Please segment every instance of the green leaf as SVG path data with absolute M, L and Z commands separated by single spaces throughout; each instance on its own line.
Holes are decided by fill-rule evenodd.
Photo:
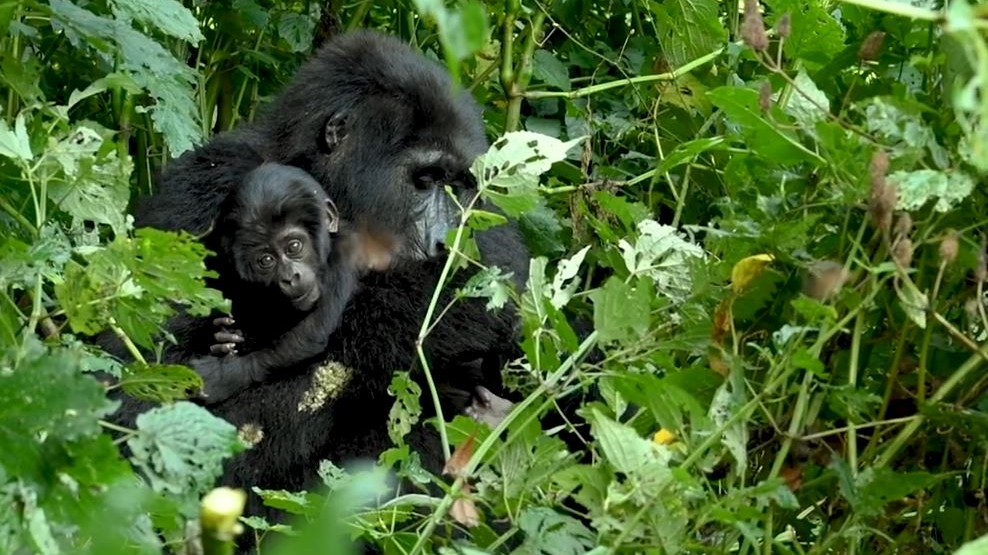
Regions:
M 790 95 L 789 100 L 785 107 L 786 112 L 802 125 L 805 132 L 812 134 L 816 122 L 827 119 L 830 108 L 829 100 L 824 92 L 820 90 L 809 76 L 802 68 L 794 79 L 795 85 L 799 92 L 794 92 Z
M 948 172 L 924 169 L 909 172 L 901 171 L 895 172 L 888 176 L 889 182 L 896 184 L 898 188 L 898 198 L 896 208 L 901 210 L 910 211 L 916 210 L 922 207 L 929 201 L 936 198 L 934 209 L 938 212 L 945 213 L 969 196 L 974 189 L 974 181 L 965 173 L 959 170 Z
M 764 119 L 758 104 L 758 92 L 750 89 L 726 86 L 712 90 L 707 93 L 714 105 L 721 109 L 731 121 L 739 125 L 748 147 L 765 159 L 788 165 L 792 165 L 802 161 L 814 161 L 818 163 L 825 163 L 816 154 L 805 148 L 793 134 L 781 130 L 779 126 Z
M 723 45 L 727 40 L 726 28 L 720 21 L 720 3 L 716 0 L 668 0 L 663 2 L 654 2 L 649 4 L 658 23 L 657 27 L 660 32 L 659 38 L 663 54 L 668 57 L 670 65 L 677 67 L 709 53 Z
M 604 286 L 590 293 L 594 308 L 594 326 L 601 342 L 616 340 L 624 342 L 632 341 L 648 332 L 650 324 L 650 306 L 652 289 L 643 285 L 642 280 L 633 288 L 618 277 L 612 276 L 606 282 Z
M 837 321 L 837 311 L 832 306 L 826 305 L 817 300 L 801 294 L 799 297 L 791 301 L 793 308 L 810 323 L 815 324 L 831 324 Z
M 311 49 L 313 41 L 313 33 L 315 29 L 316 22 L 310 15 L 285 12 L 278 17 L 277 24 L 278 35 L 288 43 L 292 52 L 304 52 Z
M 977 539 L 964 543 L 960 548 L 953 552 L 953 555 L 984 555 L 988 554 L 988 535 L 984 535 Z
M 676 302 L 683 302 L 692 290 L 692 279 L 688 264 L 692 260 L 703 260 L 705 256 L 703 250 L 695 244 L 685 240 L 672 226 L 664 225 L 650 219 L 639 222 L 638 227 L 639 234 L 633 245 L 623 239 L 619 241 L 623 262 L 630 273 L 648 277 L 664 295 Z
M 667 449 L 639 436 L 632 428 L 614 421 L 605 416 L 600 410 L 594 408 L 589 411 L 587 419 L 591 425 L 592 432 L 604 455 L 608 462 L 618 471 L 631 474 L 641 472 L 657 464 L 662 467 L 667 467 L 670 459 L 670 455 Z
M 915 285 L 910 282 L 906 282 L 896 290 L 900 306 L 909 318 L 921 329 L 925 329 L 926 323 L 926 315 L 929 309 L 929 301 L 927 295 L 919 290 Z
M 539 203 L 533 209 L 523 212 L 517 221 L 519 225 L 533 256 L 554 255 L 560 254 L 566 250 L 563 241 L 563 227 L 556 213 L 543 203 Z
M 265 505 L 294 515 L 307 515 L 312 516 L 316 514 L 322 501 L 322 496 L 306 492 L 291 492 L 284 490 L 269 490 L 253 487 L 252 490 L 261 497 Z
M 661 175 L 678 166 L 692 161 L 700 154 L 709 150 L 719 149 L 723 148 L 725 141 L 723 137 L 718 136 L 716 137 L 700 138 L 691 140 L 680 144 L 661 160 L 655 170 L 657 174 Z
M 833 60 L 844 47 L 844 34 L 837 20 L 821 6 L 822 2 L 799 0 L 766 0 L 766 4 L 772 8 L 772 13 L 777 14 L 790 13 L 792 34 L 785 40 L 784 49 L 787 59 L 801 59 L 812 72 Z
M 113 0 L 111 3 L 114 13 L 119 20 L 129 22 L 133 20 L 155 27 L 167 35 L 195 45 L 205 39 L 199 28 L 198 22 L 191 12 L 177 0 Z
M 475 160 L 471 167 L 471 171 L 478 181 L 478 186 L 482 195 L 488 198 L 510 216 L 517 217 L 538 205 L 538 197 L 537 188 L 540 175 L 548 171 L 553 163 L 564 160 L 568 151 L 584 139 L 580 138 L 566 142 L 550 137 L 527 131 L 514 131 L 506 134 L 495 142 L 486 153 Z
M 551 295 L 550 304 L 558 310 L 561 310 L 569 301 L 572 297 L 580 283 L 576 278 L 585 257 L 591 246 L 587 245 L 568 259 L 563 259 L 558 263 L 557 270 L 551 285 Z
M 484 298 L 489 299 L 485 306 L 487 310 L 502 309 L 509 299 L 512 286 L 511 276 L 507 274 L 499 267 L 491 266 L 473 274 L 461 290 L 463 295 L 469 298 Z
M 534 74 L 538 79 L 554 88 L 564 91 L 570 91 L 571 87 L 567 67 L 561 62 L 556 57 L 550 50 L 539 49 L 534 53 L 533 68 Z
M 518 519 L 518 524 L 525 536 L 525 541 L 511 554 L 516 555 L 582 555 L 595 544 L 595 534 L 575 518 L 561 514 L 549 508 L 536 506 L 524 509 Z
M 27 134 L 23 112 L 16 116 L 13 130 L 12 131 L 5 121 L 0 118 L 0 155 L 16 160 L 27 162 L 32 160 L 33 156 L 30 145 L 30 140 Z
M 913 493 L 927 488 L 947 477 L 947 475 L 935 475 L 924 472 L 916 472 L 898 473 L 887 467 L 867 467 L 855 476 L 853 476 L 846 462 L 835 456 L 829 467 L 838 475 L 840 493 L 850 502 L 855 511 L 864 517 L 874 517 L 880 515 L 884 506 L 891 502 L 900 502 Z
M 388 391 L 390 395 L 395 396 L 396 400 L 390 409 L 388 430 L 389 436 L 394 444 L 403 444 L 403 439 L 418 421 L 422 411 L 420 403 L 421 389 L 411 378 L 408 372 L 395 372 Z
M 253 0 L 234 0 L 232 6 L 233 10 L 240 14 L 249 22 L 262 29 L 266 28 L 269 20 L 269 15 L 267 11 Z
M 135 364 L 126 368 L 125 377 L 119 382 L 119 386 L 127 395 L 140 399 L 161 403 L 167 403 L 186 398 L 189 391 L 194 391 L 202 386 L 202 379 L 196 372 L 186 366 L 153 364 L 145 366 Z
M 0 405 L 0 444 L 5 446 L 0 453 L 0 476 L 7 473 L 24 478 L 42 479 L 41 473 L 53 472 L 68 443 L 98 435 L 101 431 L 97 420 L 112 412 L 115 407 L 106 397 L 103 387 L 92 377 L 81 372 L 74 356 L 66 350 L 48 352 L 32 339 L 17 364 L 11 369 L 12 360 L 3 361 L 7 370 L 0 372 L 0 398 L 5 399 Z
M 127 440 L 135 465 L 141 469 L 155 491 L 166 492 L 174 495 L 197 497 L 212 487 L 215 479 L 222 473 L 222 460 L 243 450 L 245 446 L 238 437 L 237 429 L 231 424 L 210 414 L 206 409 L 188 402 L 179 402 L 172 405 L 152 409 L 138 416 L 136 421 L 138 433 Z

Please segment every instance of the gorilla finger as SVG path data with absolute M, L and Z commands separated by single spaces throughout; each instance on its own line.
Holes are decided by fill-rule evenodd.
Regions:
M 231 326 L 235 324 L 235 320 L 231 317 L 218 317 L 213 320 L 213 325 L 219 327 L 224 327 Z
M 215 340 L 219 343 L 227 343 L 232 344 L 237 343 L 241 343 L 245 340 L 242 336 L 233 331 L 219 331 L 214 334 Z
M 214 355 L 231 355 L 236 354 L 236 345 L 233 343 L 219 343 L 210 346 L 210 353 Z

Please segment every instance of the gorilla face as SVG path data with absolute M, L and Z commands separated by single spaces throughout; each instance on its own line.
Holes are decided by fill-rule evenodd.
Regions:
M 278 159 L 309 171 L 336 202 L 341 216 L 359 226 L 397 239 L 397 257 L 426 258 L 441 252 L 448 231 L 458 224 L 461 205 L 469 202 L 477 189 L 468 168 L 475 157 L 487 149 L 479 108 L 466 91 L 456 90 L 443 69 L 395 38 L 371 32 L 361 32 L 335 38 L 325 45 L 299 72 L 260 123 L 271 138 Z M 445 187 L 452 187 L 457 203 L 446 194 Z

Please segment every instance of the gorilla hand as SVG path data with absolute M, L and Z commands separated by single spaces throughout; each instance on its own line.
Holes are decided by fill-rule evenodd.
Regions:
M 193 397 L 206 405 L 212 405 L 217 404 L 242 391 L 252 384 L 253 380 L 249 372 L 242 371 L 246 369 L 228 363 L 229 358 L 205 357 L 192 359 L 189 364 L 201 377 L 203 384 L 201 390 Z
M 479 422 L 488 424 L 492 429 L 497 427 L 507 416 L 511 411 L 514 405 L 511 401 L 498 396 L 485 387 L 479 385 L 474 389 L 473 403 L 464 410 L 465 414 L 471 418 Z
M 237 355 L 237 345 L 244 343 L 243 332 L 237 329 L 227 329 L 236 322 L 231 317 L 220 317 L 213 320 L 213 324 L 220 329 L 214 333 L 214 339 L 216 343 L 210 346 L 210 353 L 216 356 L 220 356 Z

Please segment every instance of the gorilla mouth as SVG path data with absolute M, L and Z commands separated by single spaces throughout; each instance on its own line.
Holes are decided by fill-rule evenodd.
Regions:
M 308 311 L 314 306 L 320 295 L 319 287 L 313 287 L 304 293 L 291 299 L 291 303 L 297 310 L 304 311 Z

